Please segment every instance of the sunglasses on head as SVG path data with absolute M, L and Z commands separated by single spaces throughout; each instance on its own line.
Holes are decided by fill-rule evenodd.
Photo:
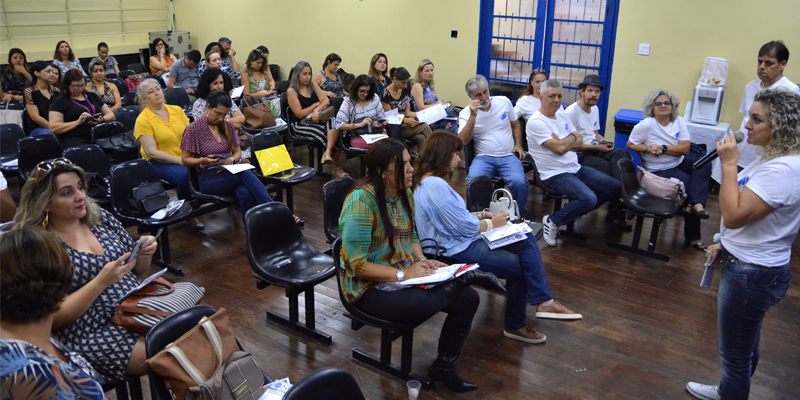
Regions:
M 67 165 L 74 165 L 71 161 L 65 158 L 56 158 L 56 159 L 45 161 L 40 162 L 36 167 L 37 172 L 36 175 L 36 182 L 38 185 L 39 178 L 46 173 L 52 169 L 56 167 L 63 167 Z

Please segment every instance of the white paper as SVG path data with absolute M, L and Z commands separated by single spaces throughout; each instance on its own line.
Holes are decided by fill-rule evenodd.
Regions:
M 410 286 L 433 283 L 443 282 L 455 277 L 455 274 L 457 270 L 467 264 L 454 264 L 449 266 L 439 268 L 433 275 L 423 277 L 408 279 L 398 283 L 399 285 L 406 286 Z M 462 274 L 471 270 L 479 268 L 479 264 L 474 264 L 469 268 L 461 273 Z
M 359 136 L 368 144 L 372 144 L 380 140 L 385 139 L 389 136 L 382 134 L 366 134 Z
M 528 233 L 533 231 L 527 223 L 514 224 L 510 223 L 502 227 L 486 232 L 480 234 L 491 250 L 502 247 L 509 244 L 525 240 L 527 232 Z
M 424 110 L 416 112 L 417 119 L 421 122 L 429 123 L 427 124 L 430 125 L 441 120 L 446 118 L 447 116 L 444 105 L 442 104 L 438 104 Z
M 234 88 L 231 93 L 231 98 L 238 98 L 242 96 L 244 88 L 244 86 L 241 86 Z
M 241 164 L 223 165 L 221 166 L 230 172 L 230 173 L 235 174 L 242 172 L 246 170 L 252 169 L 256 168 L 251 164 L 243 164 L 239 163 Z
M 385 112 L 385 116 L 387 124 L 395 125 L 399 125 L 400 124 L 402 120 L 402 116 L 400 116 L 396 108 Z
M 274 381 L 264 387 L 266 390 L 258 400 L 281 400 L 284 396 L 287 391 L 293 386 L 290 382 L 288 377 L 283 379 Z

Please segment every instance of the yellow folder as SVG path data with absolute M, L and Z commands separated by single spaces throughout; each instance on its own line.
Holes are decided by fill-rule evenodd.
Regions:
M 263 175 L 265 176 L 292 169 L 294 166 L 293 162 L 284 144 L 270 148 L 259 150 L 255 152 L 256 159 L 257 159 Z

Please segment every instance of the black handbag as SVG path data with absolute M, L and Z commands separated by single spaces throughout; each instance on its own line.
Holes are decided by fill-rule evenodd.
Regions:
M 164 208 L 168 205 L 170 199 L 166 192 L 162 182 L 152 182 L 150 183 L 144 183 L 133 189 L 129 196 L 129 212 L 135 215 L 148 217 L 157 211 Z
M 139 152 L 138 145 L 134 138 L 127 132 L 106 138 L 98 139 L 95 142 L 104 152 L 108 158 L 111 164 L 115 164 L 139 158 Z
M 349 138 L 354 138 L 359 136 L 373 133 L 373 128 L 377 129 L 370 123 L 362 127 L 351 129 L 346 133 Z M 351 100 L 352 108 L 350 118 L 350 123 L 354 125 L 364 121 L 367 117 L 355 119 L 356 109 L 356 103 Z
M 86 193 L 90 198 L 97 199 L 108 199 L 110 196 L 109 184 L 106 177 L 105 179 L 99 174 L 95 172 L 90 172 L 85 172 L 86 180 Z

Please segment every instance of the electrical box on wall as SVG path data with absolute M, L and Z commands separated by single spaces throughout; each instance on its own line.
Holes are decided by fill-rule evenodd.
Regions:
M 638 54 L 641 55 L 649 55 L 650 53 L 650 44 L 648 44 L 640 43 L 639 46 Z

